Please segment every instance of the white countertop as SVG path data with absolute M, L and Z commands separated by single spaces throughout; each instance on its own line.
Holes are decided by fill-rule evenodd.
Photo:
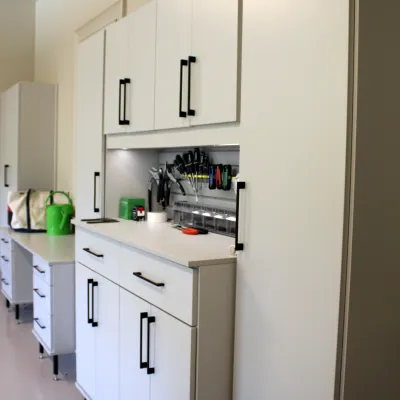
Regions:
M 121 220 L 117 223 L 89 224 L 74 219 L 73 223 L 77 226 L 119 242 L 169 260 L 188 267 L 197 267 L 220 264 L 236 264 L 236 257 L 231 254 L 230 249 L 234 244 L 234 239 L 229 237 L 213 234 L 191 236 L 184 234 L 180 231 L 171 227 L 169 223 L 150 224 L 146 222 L 138 222 Z
M 2 228 L 3 230 L 7 230 L 8 234 L 12 239 L 31 253 L 40 257 L 51 265 L 70 263 L 75 262 L 75 235 L 59 236 L 49 236 L 45 233 L 26 233 L 16 232 L 8 228 Z

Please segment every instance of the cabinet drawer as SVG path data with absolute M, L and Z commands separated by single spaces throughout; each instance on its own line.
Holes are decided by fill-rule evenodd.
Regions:
M 44 308 L 48 314 L 52 315 L 53 314 L 51 298 L 51 292 L 52 288 L 42 279 L 37 275 L 39 274 L 34 273 L 33 278 L 33 294 L 34 308 Z
M 43 305 L 36 307 L 35 304 L 34 311 L 33 331 L 42 339 L 43 343 L 50 349 L 52 349 L 52 318 L 50 314 L 49 315 Z
M 11 254 L 12 254 L 10 249 L 8 248 L 4 248 L 6 249 L 2 249 L 0 253 L 0 259 L 1 263 L 7 265 L 11 266 Z
M 76 261 L 109 279 L 117 283 L 119 278 L 118 269 L 118 262 L 120 249 L 120 245 L 116 243 L 103 238 L 97 235 L 78 229 L 76 233 Z
M 10 298 L 12 298 L 12 281 L 11 266 L 2 260 L 1 263 L 2 268 L 1 287 L 5 294 Z
M 1 249 L 3 250 L 5 248 L 11 249 L 11 240 L 8 234 L 9 233 L 1 232 L 0 235 Z
M 198 278 L 197 271 L 163 259 L 137 251 L 131 248 L 122 247 L 120 253 L 120 285 L 136 295 L 188 324 L 192 326 L 197 325 L 197 288 Z
M 33 256 L 33 263 L 34 277 L 40 278 L 41 279 L 49 285 L 52 285 L 51 269 L 48 263 L 39 257 L 37 256 Z

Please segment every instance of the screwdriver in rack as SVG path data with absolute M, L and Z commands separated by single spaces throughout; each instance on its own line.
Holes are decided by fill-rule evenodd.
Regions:
M 195 148 L 194 150 L 193 169 L 195 173 L 196 179 L 196 183 L 195 185 L 197 193 L 198 191 L 198 178 L 200 171 L 200 163 L 201 159 L 200 150 L 199 148 Z

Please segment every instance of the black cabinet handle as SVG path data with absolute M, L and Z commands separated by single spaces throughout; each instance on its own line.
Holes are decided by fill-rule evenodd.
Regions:
M 95 253 L 89 248 L 85 248 L 82 250 L 98 258 L 104 258 L 104 255 Z
M 9 261 L 5 256 L 1 256 L 1 257 L 4 261 L 8 263 Z
M 179 117 L 184 118 L 188 117 L 186 112 L 182 110 L 182 106 L 183 100 L 182 101 L 183 95 L 183 68 L 188 65 L 188 64 L 187 60 L 183 59 L 181 59 L 180 62 L 180 80 L 179 99 Z
M 236 225 L 235 246 L 235 250 L 238 251 L 243 251 L 244 249 L 244 244 L 238 242 L 239 226 L 239 218 L 240 198 L 240 191 L 246 188 L 246 186 L 245 182 L 237 182 L 237 187 L 236 208 Z
M 46 296 L 41 294 L 38 289 L 33 289 L 33 292 L 37 294 L 40 298 L 45 298 Z
M 8 176 L 7 171 L 8 173 L 8 168 L 11 167 L 7 164 L 5 165 L 4 166 L 4 187 L 9 187 L 8 180 Z
M 189 56 L 188 67 L 188 115 L 191 116 L 195 116 L 195 110 L 192 110 L 191 107 L 191 65 L 192 63 L 196 63 L 196 57 L 192 56 Z
M 124 123 L 123 118 L 121 118 L 121 110 L 122 92 L 122 86 L 124 85 L 124 81 L 125 80 L 121 79 L 119 81 L 119 100 L 118 113 L 119 125 L 123 125 Z
M 100 212 L 100 210 L 97 206 L 97 178 L 101 177 L 100 176 L 100 172 L 94 172 L 94 212 L 96 213 Z
M 143 321 L 144 319 L 148 319 L 148 313 L 141 313 L 140 316 L 140 369 L 144 369 L 148 367 L 148 362 L 143 362 Z
M 90 318 L 90 296 L 91 292 L 90 291 L 90 285 L 94 284 L 93 283 L 93 279 L 88 279 L 87 286 L 87 310 L 88 324 L 92 324 L 93 322 L 93 315 L 92 313 L 92 318 Z M 93 297 L 92 299 L 92 305 L 93 303 Z
M 147 278 L 145 278 L 140 272 L 137 272 L 133 273 L 133 275 L 140 279 L 141 279 L 157 287 L 165 287 L 165 284 L 163 283 L 159 283 L 152 281 Z
M 33 266 L 33 268 L 37 270 L 40 274 L 45 274 L 46 272 L 42 270 L 40 270 L 38 266 Z
M 131 82 L 130 78 L 126 78 L 123 80 L 124 88 L 124 101 L 123 120 L 123 125 L 128 125 L 130 124 L 130 120 L 127 120 L 126 117 L 127 99 L 127 84 L 130 84 Z
M 34 318 L 35 323 L 43 330 L 47 328 L 46 327 L 40 324 L 39 320 L 38 318 Z
M 94 302 L 95 304 L 94 289 L 96 287 L 98 287 L 98 282 L 93 281 L 92 286 L 92 317 L 93 321 L 92 323 L 92 327 L 98 327 L 98 322 L 95 322 L 94 319 Z
M 154 317 L 148 317 L 148 321 L 147 340 L 147 357 L 148 363 L 147 370 L 147 374 L 150 375 L 155 373 L 155 369 L 154 367 L 150 367 L 150 326 L 151 324 L 156 322 L 156 318 Z
M 4 278 L 0 280 L 4 283 L 5 286 L 9 286 L 9 284 Z
M 6 244 L 10 243 L 7 241 L 3 238 L 2 237 L 1 241 Z

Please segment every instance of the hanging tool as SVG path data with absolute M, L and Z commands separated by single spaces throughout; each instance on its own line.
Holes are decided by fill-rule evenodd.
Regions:
M 172 225 L 173 228 L 180 230 L 185 234 L 188 235 L 205 235 L 209 233 L 209 231 L 208 230 L 204 228 L 194 227 L 190 227 L 179 225 Z
M 159 172 L 156 168 L 152 167 L 149 171 L 150 175 L 151 175 L 148 186 L 148 209 L 150 213 L 152 210 L 152 191 L 153 183 L 157 183 L 157 194 L 158 192 L 161 179 Z
M 176 183 L 179 187 L 183 196 L 186 196 L 186 193 L 183 186 L 180 181 L 181 180 L 176 179 L 172 171 L 172 165 L 170 165 L 166 164 L 166 172 L 169 179 L 172 183 Z
M 196 182 L 195 186 L 196 188 L 196 192 L 198 192 L 198 179 L 200 171 L 200 167 L 201 157 L 200 150 L 199 148 L 195 148 L 194 151 L 193 170 L 195 173 L 196 178 Z
M 177 155 L 174 162 L 175 166 L 175 167 L 181 175 L 184 175 L 185 173 L 185 163 L 181 156 L 179 155 Z
M 203 186 L 203 181 L 205 173 L 208 173 L 208 157 L 207 157 L 205 152 L 201 152 L 200 159 L 199 174 L 200 172 L 201 178 L 200 184 L 201 186 L 201 190 Z
M 216 188 L 216 170 L 215 165 L 210 165 L 208 170 L 209 178 L 209 189 L 211 190 L 215 190 Z
M 216 185 L 217 189 L 221 190 L 223 188 L 222 179 L 223 170 L 223 166 L 222 164 L 218 164 L 217 166 L 216 164 L 216 172 L 215 170 L 216 178 Z
M 228 191 L 231 189 L 232 177 L 232 166 L 229 164 L 225 165 L 224 165 L 223 169 L 222 178 L 222 188 L 224 191 Z
M 198 202 L 198 196 L 194 185 L 193 174 L 193 161 L 194 157 L 193 152 L 190 151 L 190 152 L 183 154 L 183 159 L 185 166 L 185 172 L 187 176 L 187 178 L 192 188 L 196 198 L 196 202 Z

